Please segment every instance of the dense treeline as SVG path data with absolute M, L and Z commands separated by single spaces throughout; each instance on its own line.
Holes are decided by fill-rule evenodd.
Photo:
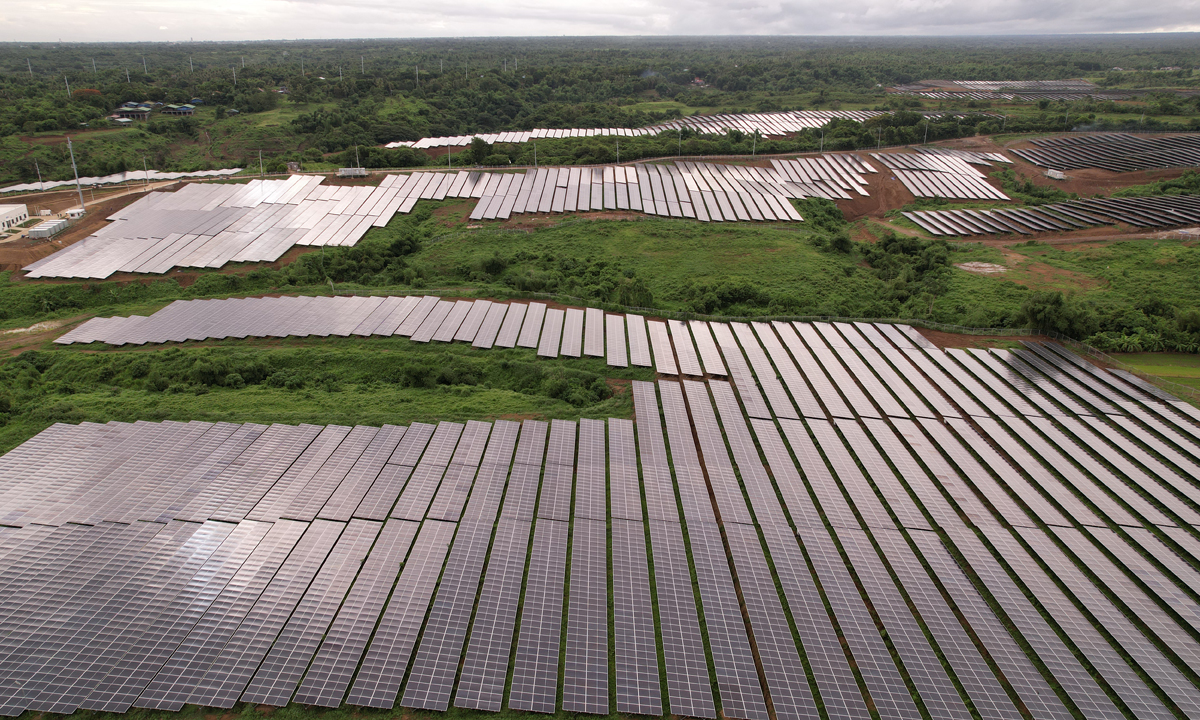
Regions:
M 345 161 L 330 154 L 396 140 L 539 127 L 635 127 L 663 120 L 690 108 L 759 111 L 839 107 L 843 103 L 900 109 L 921 103 L 883 96 L 884 87 L 924 78 L 997 79 L 1049 79 L 1096 75 L 1115 66 L 1129 71 L 1104 75 L 1106 84 L 1187 87 L 1198 81 L 1191 68 L 1200 65 L 1200 42 L 1190 34 L 1088 38 L 933 39 L 759 38 L 679 39 L 670 38 L 356 41 L 134 44 L 0 44 L 0 182 L 33 180 L 41 169 L 46 179 L 65 179 L 71 172 L 62 147 L 21 140 L 31 134 L 108 127 L 104 116 L 125 101 L 204 102 L 195 118 L 155 118 L 109 137 L 91 132 L 76 151 L 82 174 L 105 174 L 147 165 L 164 170 L 191 170 L 254 164 L 261 149 L 268 169 L 280 170 L 286 161 Z M 1120 103 L 1047 103 L 1037 115 L 931 126 L 930 141 L 971 133 L 1053 131 L 1082 126 L 1116 130 L 1111 121 L 1096 121 L 1096 113 L 1127 113 L 1139 127 L 1169 129 L 1188 125 L 1153 117 L 1197 114 L 1200 102 L 1168 94 L 1155 95 L 1138 111 Z M 826 129 L 837 150 L 922 141 L 927 136 L 919 123 L 902 117 L 863 127 Z M 693 138 L 692 150 L 680 149 L 677 136 L 675 149 L 656 139 L 628 142 L 624 158 L 758 151 L 754 143 L 732 138 Z M 597 162 L 609 154 L 607 143 L 572 141 L 538 148 L 548 162 Z M 372 151 L 364 164 L 374 167 L 409 167 L 431 161 L 425 153 Z M 761 152 L 820 149 L 818 133 L 766 147 Z M 497 148 L 508 163 L 532 162 L 532 147 Z M 984 111 L 988 103 L 930 103 L 928 109 Z M 1180 66 L 1186 70 L 1162 72 L 1163 66 Z M 253 118 L 271 112 L 270 121 Z

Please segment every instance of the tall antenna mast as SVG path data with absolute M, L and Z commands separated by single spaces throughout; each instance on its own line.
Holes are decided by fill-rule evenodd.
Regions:
M 68 137 L 68 147 L 71 159 L 73 171 L 75 177 L 80 204 L 80 209 L 85 210 L 84 200 L 75 160 L 73 153 L 73 149 L 70 137 Z

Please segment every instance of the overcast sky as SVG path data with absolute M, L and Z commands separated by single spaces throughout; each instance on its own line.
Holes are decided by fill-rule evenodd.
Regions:
M 232 40 L 496 36 L 627 35 L 953 35 L 1200 31 L 1200 0 L 835 0 L 604 0 L 600 2 L 556 2 L 549 0 L 155 0 L 5 0 L 0 5 L 0 38 L 10 41 L 139 41 Z

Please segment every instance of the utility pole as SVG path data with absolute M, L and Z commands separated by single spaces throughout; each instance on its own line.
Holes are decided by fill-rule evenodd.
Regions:
M 148 66 L 146 61 L 145 56 L 142 56 L 144 69 L 144 73 L 148 75 Z
M 126 68 L 127 80 L 127 84 L 129 84 L 131 82 L 128 68 Z
M 189 64 L 190 72 L 194 73 L 194 66 L 192 58 L 192 56 L 189 56 Z
M 1007 118 L 1007 114 L 1001 117 L 1003 117 L 1002 126 L 1002 132 L 1003 132 L 1006 125 Z
M 415 84 L 416 88 L 419 88 L 419 65 L 414 64 L 414 68 Z
M 146 159 L 144 155 L 143 157 L 144 175 L 144 179 L 145 185 L 147 192 L 149 189 L 149 182 L 148 169 Z
M 537 168 L 537 154 L 536 141 L 534 141 L 533 144 L 534 153 L 535 169 Z
M 616 148 L 616 162 L 619 166 L 620 163 L 619 156 L 619 140 L 615 140 Z
M 233 78 L 233 82 L 235 89 L 237 85 L 236 72 L 236 66 L 232 67 Z
M 929 122 L 929 118 L 930 117 L 926 116 L 926 124 L 924 136 L 923 144 L 927 144 L 928 138 Z
M 37 172 L 39 183 L 39 190 L 44 192 L 44 184 L 42 178 L 40 174 L 40 167 L 35 159 L 35 171 Z
M 30 77 L 32 78 L 33 76 L 31 64 L 31 63 L 28 57 L 27 60 L 27 65 Z
M 304 72 L 304 62 L 302 57 L 301 59 L 301 73 L 303 76 Z
M 95 75 L 97 72 L 95 58 L 92 58 L 93 72 Z
M 504 73 L 507 73 L 507 62 L 506 58 L 503 62 L 503 69 Z
M 444 59 L 440 59 L 439 62 L 439 74 L 443 72 L 444 70 Z
M 360 74 L 364 74 L 365 76 L 365 56 L 360 56 Z
M 821 134 L 820 148 L 819 152 L 823 153 L 824 128 L 822 127 L 820 128 Z
M 752 136 L 752 157 L 756 155 L 756 142 L 759 131 L 756 128 Z
M 339 81 L 341 81 L 344 79 L 343 75 L 342 68 L 343 67 L 339 66 Z
M 85 209 L 84 199 L 82 194 L 82 190 L 75 161 L 71 139 L 68 136 L 68 147 L 71 159 L 74 176 L 76 181 L 81 210 Z
M 243 70 L 245 67 L 245 63 L 244 56 L 240 56 L 242 66 Z
M 682 130 L 680 127 L 678 130 L 677 157 L 681 155 L 681 146 Z
M 64 76 L 64 81 L 66 85 L 66 89 L 68 97 L 69 100 L 71 96 L 71 89 L 70 91 L 69 81 L 65 75 Z
M 258 152 L 258 156 L 260 167 L 260 177 L 266 176 L 263 167 L 262 154 L 261 148 Z
M 355 145 L 355 155 L 356 159 L 355 162 L 355 167 L 359 167 L 360 165 L 358 146 L 359 145 Z

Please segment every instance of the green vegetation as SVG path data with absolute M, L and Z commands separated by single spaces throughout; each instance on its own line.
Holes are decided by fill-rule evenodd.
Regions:
M 1192 70 L 1161 72 L 1154 67 L 1200 65 L 1200 46 L 1185 36 L 1071 39 L 1009 38 L 975 39 L 895 38 L 849 43 L 834 38 L 718 39 L 581 39 L 340 41 L 60 45 L 0 45 L 0 185 L 37 179 L 62 180 L 72 175 L 63 132 L 72 131 L 81 174 L 101 175 L 148 165 L 161 171 L 255 166 L 261 150 L 266 170 L 281 171 L 290 160 L 316 170 L 349 163 L 356 146 L 366 167 L 408 167 L 441 161 L 440 153 L 379 148 L 388 141 L 540 127 L 637 127 L 696 113 L 759 112 L 797 109 L 890 109 L 898 114 L 864 123 L 838 122 L 793 139 L 765 141 L 738 134 L 715 136 L 624 138 L 620 152 L 623 159 L 692 154 L 740 154 L 852 149 L 1003 132 L 1041 132 L 1083 128 L 1195 129 L 1200 121 L 1200 97 L 1173 93 L 1200 85 Z M 1056 79 L 1082 76 L 1112 88 L 1135 89 L 1145 93 L 1130 101 L 1014 102 L 1003 105 L 969 99 L 934 101 L 886 94 L 886 87 L 928 78 L 997 79 Z M 540 163 L 601 163 L 616 156 L 616 142 L 591 138 L 538 141 Z M 105 117 L 123 102 L 187 103 L 201 101 L 194 117 L 165 117 L 155 110 L 150 121 L 114 128 Z M 532 145 L 497 146 L 490 155 L 469 157 L 478 164 L 531 163 Z M 927 123 L 921 112 L 947 113 Z M 1108 72 L 1115 65 L 1131 72 Z
M 650 369 L 614 370 L 601 359 L 538 360 L 526 349 L 477 351 L 463 344 L 418 345 L 402 337 L 349 340 L 310 339 L 281 341 L 229 341 L 199 348 L 193 344 L 140 350 L 111 349 L 100 352 L 65 349 L 26 352 L 0 365 L 0 454 L 7 451 L 53 422 L 160 420 L 213 420 L 255 422 L 370 424 L 517 417 L 626 417 L 632 413 L 631 397 L 623 386 L 610 384 L 608 378 L 653 379 Z
M 1179 178 L 1154 182 L 1149 184 L 1124 188 L 1113 193 L 1113 197 L 1136 197 L 1162 195 L 1193 195 L 1200 194 L 1200 172 L 1189 170 L 1182 174 Z
M 1193 354 L 1136 352 L 1118 355 L 1117 359 L 1142 371 L 1200 391 L 1200 358 Z

